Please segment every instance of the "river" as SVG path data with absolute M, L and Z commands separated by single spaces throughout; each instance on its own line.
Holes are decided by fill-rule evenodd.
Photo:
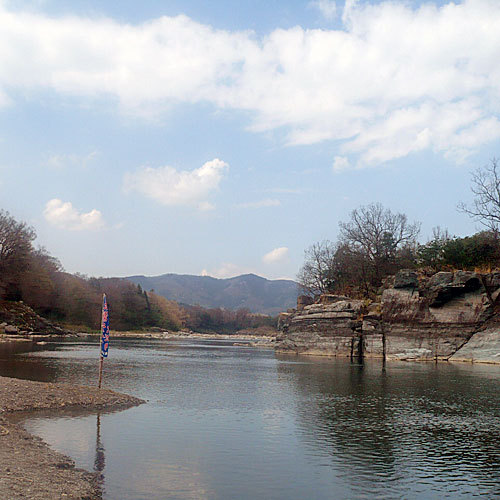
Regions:
M 72 457 L 80 468 L 101 471 L 104 499 L 333 499 L 416 498 L 427 499 L 484 497 L 500 499 L 500 366 L 390 362 L 384 372 L 379 361 L 367 361 L 363 366 L 350 364 L 348 360 L 275 355 L 272 350 L 259 350 L 222 341 L 129 339 L 113 341 L 104 370 L 104 387 L 146 398 L 147 404 L 124 411 L 98 414 L 67 413 L 31 415 L 22 424 L 57 450 Z M 93 340 L 58 342 L 32 348 L 20 343 L 8 351 L 0 349 L 0 375 L 46 381 L 58 381 L 95 385 L 98 372 L 98 348 Z

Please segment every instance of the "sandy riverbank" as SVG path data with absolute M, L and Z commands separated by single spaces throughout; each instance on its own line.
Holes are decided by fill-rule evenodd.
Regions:
M 165 331 L 115 331 L 111 330 L 110 335 L 111 339 L 116 338 L 145 338 L 175 340 L 198 339 L 208 340 L 231 341 L 238 343 L 242 341 L 247 342 L 250 347 L 274 347 L 274 343 L 276 339 L 276 333 L 272 330 L 266 330 L 265 333 L 254 333 L 250 330 L 244 330 L 231 334 L 213 333 L 215 332 L 206 333 L 187 331 L 179 331 L 175 332 Z M 19 342 L 42 342 L 50 340 L 84 337 L 96 338 L 99 343 L 100 333 L 89 333 L 81 332 L 68 335 L 49 335 L 27 334 L 23 335 L 17 334 L 14 335 L 0 334 L 0 343 Z
M 112 331 L 110 335 L 112 341 L 113 338 L 145 338 L 171 340 L 185 340 L 194 339 L 209 340 L 228 341 L 232 342 L 236 345 L 240 345 L 243 341 L 249 347 L 258 347 L 273 348 L 276 337 L 275 335 L 262 335 L 246 333 L 223 334 L 215 333 L 207 333 L 180 331 L 176 332 L 170 332 L 166 331 L 158 332 L 122 331 Z M 91 337 L 98 337 L 98 335 L 87 335 Z
M 10 421 L 8 416 L 14 416 L 16 412 L 27 411 L 65 409 L 115 409 L 131 407 L 143 403 L 140 399 L 111 391 L 94 388 L 55 383 L 45 383 L 0 377 L 0 498 L 9 500 L 24 499 L 48 500 L 53 499 L 97 499 L 101 498 L 98 482 L 98 477 L 94 474 L 74 467 L 74 463 L 71 459 L 52 450 L 40 439 L 31 435 L 20 426 Z

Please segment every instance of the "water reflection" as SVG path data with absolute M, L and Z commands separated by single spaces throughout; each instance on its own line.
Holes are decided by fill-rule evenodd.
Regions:
M 147 399 L 149 404 L 119 413 L 33 419 L 25 424 L 59 450 L 75 458 L 78 465 L 101 473 L 104 498 L 240 498 L 292 499 L 367 498 L 465 498 L 479 494 L 491 498 L 500 495 L 500 367 L 389 362 L 384 372 L 380 361 L 368 362 L 363 366 L 351 365 L 348 360 L 331 360 L 282 356 L 276 357 L 273 352 L 232 346 L 226 343 L 145 341 L 116 342 L 105 368 L 105 386 Z M 99 351 L 92 344 L 78 343 L 11 357 L 9 370 L 22 374 L 28 364 L 40 367 L 40 376 L 54 380 L 96 384 Z M 0 371 L 5 368 L 0 354 Z
M 105 465 L 105 450 L 102 444 L 101 439 L 101 413 L 99 412 L 96 417 L 96 447 L 94 465 L 94 471 L 101 473 L 104 471 Z
M 101 412 L 98 412 L 96 416 L 96 435 L 95 454 L 94 465 L 93 469 L 97 476 L 97 483 L 101 496 L 104 489 L 105 481 L 104 468 L 105 470 L 105 450 L 102 442 L 101 441 Z
M 29 353 L 35 352 L 39 352 L 56 349 L 57 344 L 52 343 L 44 344 L 38 344 L 37 342 L 23 341 L 10 342 L 0 343 L 0 375 L 3 376 L 31 380 L 48 382 L 57 379 L 58 367 L 54 365 L 49 365 L 45 360 L 34 357 L 28 357 L 21 362 L 18 356 Z
M 476 494 L 490 495 L 499 491 L 500 467 L 500 423 L 499 418 L 498 377 L 494 384 L 484 383 L 483 374 L 489 380 L 498 370 L 474 370 L 472 366 L 390 364 L 385 372 L 375 363 L 369 363 L 362 367 L 338 360 L 333 363 L 279 365 L 279 372 L 293 372 L 292 380 L 303 404 L 297 409 L 298 425 L 303 441 L 313 455 L 326 458 L 329 464 L 342 471 L 342 476 L 359 496 L 368 491 L 383 498 L 388 494 L 410 496 L 412 491 L 428 498 Z M 443 492 L 443 484 L 454 485 L 449 491 Z

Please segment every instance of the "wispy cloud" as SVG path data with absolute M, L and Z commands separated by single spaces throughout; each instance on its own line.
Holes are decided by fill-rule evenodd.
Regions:
M 343 29 L 315 30 L 301 28 L 277 29 L 260 38 L 253 33 L 218 30 L 184 16 L 162 17 L 135 26 L 110 19 L 72 16 L 56 17 L 20 9 L 10 10 L 0 1 L 0 106 L 14 104 L 20 92 L 32 99 L 40 89 L 88 100 L 110 98 L 130 113 L 161 113 L 174 104 L 208 102 L 217 108 L 249 111 L 252 118 L 250 129 L 256 133 L 284 129 L 287 145 L 312 144 L 327 140 L 338 141 L 341 156 L 348 157 L 353 167 L 375 165 L 428 149 L 459 162 L 482 145 L 500 138 L 498 98 L 500 94 L 500 66 L 497 59 L 500 42 L 500 2 L 489 0 L 470 0 L 438 6 L 427 2 L 417 6 L 402 1 L 362 2 L 346 0 L 342 14 Z M 327 15 L 334 16 L 334 2 L 317 0 L 315 5 Z
M 99 230 L 104 228 L 105 224 L 101 212 L 98 210 L 94 209 L 86 213 L 81 212 L 74 208 L 71 202 L 64 202 L 59 199 L 53 199 L 47 202 L 44 212 L 45 219 L 51 224 L 59 228 L 73 231 L 92 230 Z
M 273 264 L 277 263 L 282 262 L 288 259 L 289 253 L 289 249 L 286 247 L 280 247 L 274 249 L 267 253 L 262 257 L 262 261 L 266 264 Z
M 351 166 L 348 158 L 346 157 L 340 156 L 336 156 L 334 159 L 333 163 L 332 168 L 334 172 L 340 172 L 347 169 Z
M 76 166 L 86 168 L 91 161 L 99 154 L 96 150 L 86 155 L 66 154 L 49 154 L 44 162 L 44 165 L 50 168 L 55 169 L 61 169 L 67 167 L 71 167 Z
M 156 168 L 144 167 L 133 173 L 127 173 L 124 177 L 124 188 L 126 192 L 137 192 L 167 206 L 196 206 L 203 211 L 211 210 L 216 207 L 205 199 L 217 189 L 225 173 L 229 168 L 228 164 L 217 158 L 203 164 L 200 168 L 189 171 L 180 171 L 170 166 Z
M 331 21 L 336 17 L 337 13 L 337 6 L 335 0 L 314 0 L 309 2 L 308 6 L 318 9 L 325 19 Z
M 250 209 L 255 209 L 269 207 L 273 207 L 280 206 L 281 202 L 279 200 L 275 199 L 268 198 L 266 199 L 251 202 L 241 203 L 236 205 L 237 208 Z
M 206 212 L 215 210 L 215 205 L 209 202 L 200 202 L 198 205 L 198 207 L 200 211 L 204 211 Z

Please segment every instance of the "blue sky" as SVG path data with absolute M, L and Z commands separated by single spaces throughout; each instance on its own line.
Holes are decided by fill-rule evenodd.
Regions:
M 426 241 L 437 224 L 462 237 L 480 228 L 455 208 L 460 201 L 471 202 L 470 172 L 500 154 L 500 66 L 498 62 L 500 3 L 493 0 L 470 0 L 462 2 L 276 1 L 117 1 L 3 0 L 0 9 L 0 206 L 36 228 L 39 243 L 60 259 L 67 271 L 99 276 L 151 275 L 172 272 L 227 277 L 250 271 L 271 278 L 294 278 L 303 260 L 304 248 L 321 239 L 336 240 L 339 221 L 346 221 L 353 209 L 375 201 L 422 223 L 421 241 Z

